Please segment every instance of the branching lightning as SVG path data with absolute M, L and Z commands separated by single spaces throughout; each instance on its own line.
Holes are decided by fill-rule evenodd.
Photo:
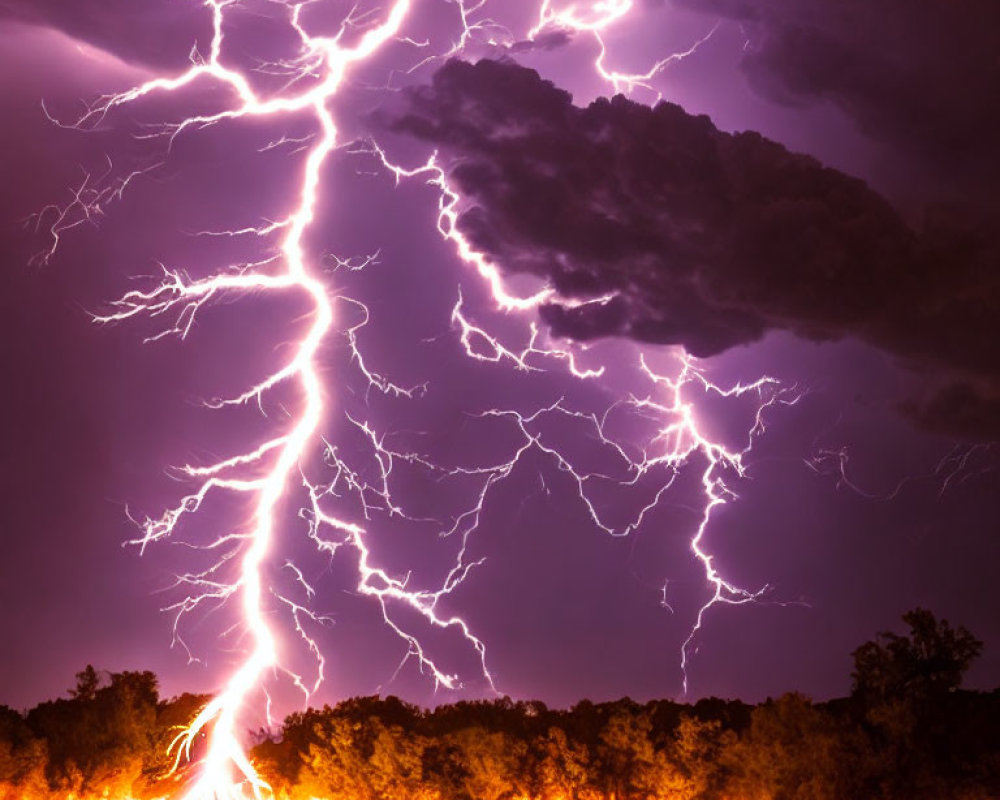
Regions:
M 543 0 L 537 23 L 528 33 L 528 38 L 532 41 L 548 30 L 559 30 L 592 35 L 598 47 L 598 54 L 593 65 L 599 76 L 612 87 L 615 93 L 630 93 L 640 87 L 655 94 L 657 100 L 662 99 L 662 93 L 656 90 L 651 83 L 658 75 L 671 66 L 691 56 L 716 33 L 722 22 L 716 22 L 708 32 L 684 51 L 671 54 L 658 60 L 643 73 L 629 73 L 616 70 L 607 66 L 608 50 L 603 33 L 608 28 L 628 15 L 634 6 L 634 0 L 600 0 L 588 3 L 555 3 L 551 0 Z
M 707 611 L 716 604 L 752 602 L 766 590 L 736 587 L 717 570 L 704 538 L 715 509 L 735 496 L 729 484 L 745 474 L 744 460 L 773 406 L 795 403 L 802 394 L 767 377 L 726 389 L 714 384 L 693 358 L 679 354 L 675 376 L 660 375 L 642 355 L 635 367 L 649 394 L 614 401 L 601 413 L 577 410 L 562 399 L 528 413 L 498 407 L 477 413 L 509 428 L 509 453 L 494 463 L 457 464 L 388 443 L 375 422 L 343 413 L 350 427 L 364 440 L 378 468 L 374 479 L 361 473 L 321 431 L 331 410 L 318 366 L 318 353 L 333 334 L 345 336 L 356 367 L 371 390 L 405 400 L 423 394 L 428 386 L 401 387 L 368 366 L 357 334 L 369 321 L 368 309 L 357 299 L 332 294 L 304 240 L 315 219 L 324 167 L 341 144 L 331 104 L 353 69 L 393 41 L 423 47 L 404 31 L 415 3 L 397 0 L 374 12 L 350 11 L 332 37 L 311 34 L 303 14 L 312 1 L 272 0 L 298 38 L 299 54 L 295 61 L 264 65 L 263 72 L 285 79 L 282 90 L 266 96 L 258 92 L 244 73 L 226 63 L 226 15 L 240 0 L 202 0 L 212 19 L 212 39 L 206 56 L 192 50 L 191 66 L 180 75 L 157 77 L 123 93 L 103 97 L 71 125 L 90 129 L 123 107 L 154 95 L 175 93 L 202 79 L 228 89 L 233 103 L 218 111 L 186 117 L 152 132 L 172 145 L 178 138 L 227 121 L 307 114 L 317 128 L 310 136 L 278 136 L 261 149 L 305 153 L 296 203 L 283 218 L 263 224 L 202 235 L 259 238 L 268 254 L 261 261 L 226 265 L 207 278 L 191 279 L 185 271 L 166 267 L 155 286 L 126 293 L 95 321 L 109 323 L 149 316 L 166 322 L 149 340 L 188 336 L 198 316 L 220 296 L 256 293 L 305 296 L 310 306 L 309 325 L 282 366 L 236 394 L 208 404 L 216 408 L 263 403 L 278 387 L 295 386 L 300 401 L 276 435 L 214 463 L 179 468 L 194 488 L 158 517 L 137 519 L 139 550 L 175 537 L 180 527 L 217 492 L 245 499 L 252 512 L 245 528 L 220 533 L 202 548 L 218 556 L 208 568 L 176 577 L 181 599 L 171 605 L 176 641 L 182 642 L 181 623 L 192 611 L 237 602 L 248 643 L 242 662 L 221 691 L 174 741 L 175 769 L 191 758 L 199 736 L 208 734 L 207 750 L 184 794 L 186 800 L 261 798 L 269 793 L 242 746 L 240 717 L 271 671 L 288 671 L 279 658 L 279 638 L 266 611 L 269 597 L 286 609 L 295 632 L 317 664 L 314 678 L 288 673 L 308 699 L 323 679 L 327 661 L 312 631 L 329 620 L 310 606 L 316 590 L 293 561 L 281 565 L 300 594 L 280 593 L 264 578 L 275 538 L 282 534 L 281 508 L 294 488 L 308 497 L 300 516 L 315 548 L 331 557 L 346 548 L 357 558 L 357 593 L 378 603 L 384 623 L 406 646 L 399 668 L 411 660 L 440 687 L 458 688 L 461 678 L 446 669 L 393 611 L 403 607 L 432 627 L 457 633 L 476 654 L 486 686 L 496 691 L 484 643 L 467 621 L 443 609 L 442 601 L 484 562 L 470 556 L 470 545 L 491 489 L 510 475 L 530 451 L 541 455 L 568 479 L 594 527 L 612 536 L 626 536 L 645 523 L 686 463 L 700 456 L 703 505 L 690 550 L 701 566 L 709 592 L 680 651 L 685 692 L 689 660 Z M 511 345 L 474 320 L 460 293 L 451 313 L 451 327 L 467 357 L 528 372 L 559 368 L 580 381 L 601 381 L 606 367 L 594 363 L 584 347 L 550 342 L 532 313 L 542 302 L 568 303 L 547 286 L 523 297 L 507 289 L 500 269 L 463 237 L 459 224 L 462 202 L 437 155 L 412 170 L 395 165 L 376 143 L 359 147 L 399 181 L 423 177 L 439 192 L 438 230 L 487 288 L 498 311 L 525 316 L 528 342 Z M 353 498 L 366 525 L 379 513 L 417 522 L 394 497 L 394 468 L 404 462 L 447 480 L 473 482 L 472 501 L 439 531 L 458 542 L 452 565 L 438 588 L 421 588 L 377 565 L 364 526 L 337 510 L 345 497 Z M 594 36 L 598 44 L 597 74 L 615 91 L 646 87 L 666 67 L 694 52 L 715 30 L 687 51 L 664 58 L 640 76 L 609 70 L 603 32 L 631 12 L 632 0 L 565 4 L 543 0 L 536 25 L 526 34 L 529 40 L 555 28 Z M 110 162 L 106 176 L 86 176 L 66 205 L 44 209 L 34 223 L 50 237 L 39 261 L 51 260 L 68 230 L 99 217 L 147 168 L 116 179 Z M 692 392 L 724 397 L 754 397 L 756 413 L 745 444 L 729 449 L 704 432 Z M 544 435 L 545 421 L 557 418 L 572 422 L 596 442 L 609 464 L 607 471 L 585 470 Z M 660 488 L 623 524 L 609 521 L 593 490 L 599 485 L 633 486 L 654 475 Z M 498 27 L 491 20 L 476 20 L 487 0 L 468 5 L 456 0 L 460 38 L 448 55 L 461 54 L 469 41 Z M 644 442 L 626 441 L 608 432 L 608 418 L 615 412 L 657 419 L 657 431 Z M 349 326 L 334 313 L 338 301 L 359 310 L 361 321 Z M 324 481 L 306 473 L 318 453 L 329 471 Z M 337 267 L 360 269 L 377 260 L 377 254 L 358 261 L 336 259 Z M 611 298 L 597 297 L 578 302 L 605 303 Z

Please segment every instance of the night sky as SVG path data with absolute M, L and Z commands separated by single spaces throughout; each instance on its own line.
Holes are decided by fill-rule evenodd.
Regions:
M 640 73 L 661 57 L 702 44 L 622 99 L 593 70 L 598 46 L 590 35 L 550 31 L 526 40 L 539 11 L 534 0 L 496 0 L 471 19 L 493 18 L 454 60 L 426 57 L 447 52 L 462 32 L 454 2 L 416 2 L 404 35 L 429 47 L 399 41 L 352 73 L 335 106 L 344 146 L 325 165 L 317 219 L 306 242 L 331 294 L 366 304 L 369 322 L 356 333 L 368 369 L 414 391 L 408 398 L 370 388 L 343 333 L 364 321 L 359 304 L 337 300 L 338 330 L 321 352 L 328 406 L 322 437 L 371 481 L 377 464 L 358 424 L 367 423 L 388 447 L 438 464 L 398 463 L 392 486 L 409 519 L 374 505 L 367 525 L 374 559 L 414 587 L 439 588 L 457 561 L 463 530 L 442 537 L 475 503 L 484 475 L 447 474 L 501 464 L 525 443 L 511 416 L 482 416 L 492 408 L 528 415 L 562 401 L 530 431 L 583 472 L 603 473 L 591 498 L 608 524 L 620 532 L 673 474 L 662 468 L 635 482 L 584 415 L 595 414 L 632 456 L 666 423 L 628 405 L 629 398 L 665 399 L 638 368 L 640 352 L 663 374 L 676 373 L 682 347 L 720 387 L 772 376 L 785 388 L 745 460 L 746 477 L 725 476 L 736 497 L 713 511 L 704 544 L 724 578 L 760 596 L 755 603 L 710 608 L 690 650 L 688 699 L 714 695 L 755 701 L 796 689 L 820 700 L 848 692 L 853 649 L 918 605 L 969 629 L 987 644 L 967 683 L 993 689 L 1000 679 L 1000 605 L 996 599 L 1000 338 L 998 14 L 993 0 L 734 0 L 644 0 L 605 34 L 610 67 Z M 201 235 L 277 220 L 293 200 L 303 161 L 294 141 L 312 132 L 308 117 L 229 122 L 165 139 L 154 125 L 224 108 L 233 98 L 207 81 L 119 109 L 81 131 L 52 123 L 76 119 L 90 100 L 187 67 L 192 45 L 208 46 L 210 17 L 198 3 L 178 0 L 0 0 L 0 247 L 0 468 L 4 489 L 0 512 L 0 703 L 22 709 L 64 693 L 81 667 L 155 670 L 164 695 L 216 689 L 241 653 L 233 605 L 185 615 L 175 644 L 169 607 L 185 596 L 172 576 L 211 564 L 200 545 L 239 522 L 246 509 L 224 499 L 210 501 L 171 541 L 138 550 L 130 517 L 158 516 L 190 490 L 170 467 L 224 458 L 279 431 L 298 401 L 289 389 L 247 408 L 208 410 L 204 401 L 237 393 L 281 365 L 308 321 L 302 298 L 226 295 L 200 313 L 189 337 L 143 342 L 173 324 L 158 318 L 95 326 L 90 317 L 167 266 L 197 277 L 267 255 L 256 238 Z M 467 579 L 441 602 L 486 643 L 486 663 L 500 693 L 566 706 L 580 699 L 681 697 L 681 647 L 710 591 L 688 545 L 703 512 L 704 457 L 696 453 L 628 537 L 599 530 L 559 461 L 537 446 L 490 487 L 466 548 Z M 290 560 L 317 591 L 311 607 L 329 621 L 310 627 L 327 658 L 326 680 L 312 704 L 379 692 L 426 704 L 491 695 L 474 650 L 452 631 L 438 633 L 401 608 L 396 618 L 463 687 L 438 690 L 407 653 L 372 600 L 358 595 L 350 552 L 328 560 L 309 543 L 293 486 L 266 577 L 276 592 L 296 596 Z M 498 312 L 479 277 L 436 232 L 438 191 L 421 177 L 397 183 L 370 151 L 374 138 L 395 162 L 415 167 L 436 150 L 462 200 L 461 232 L 524 293 L 547 283 L 563 301 L 614 295 L 608 303 Z M 225 57 L 273 92 L 287 78 L 258 68 L 295 56 L 282 5 L 259 0 L 234 10 Z M 520 351 L 535 320 L 544 342 L 575 348 L 584 366 L 608 366 L 601 379 L 576 380 L 560 359 L 533 356 L 534 372 L 467 357 L 452 312 L 460 296 L 467 319 Z M 716 440 L 739 449 L 753 424 L 756 396 L 726 399 L 691 388 L 701 427 Z M 108 186 L 134 171 L 143 171 L 91 218 L 64 232 L 50 259 L 52 210 L 80 186 Z M 271 610 L 287 664 L 314 671 L 280 601 Z M 348 4 L 317 1 L 305 19 L 317 31 L 336 31 Z M 318 442 L 302 470 L 317 484 L 334 480 Z M 279 678 L 273 692 L 285 711 L 297 695 Z M 375 255 L 360 272 L 335 259 Z

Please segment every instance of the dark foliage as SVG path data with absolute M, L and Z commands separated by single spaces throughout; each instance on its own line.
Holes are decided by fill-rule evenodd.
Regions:
M 1000 795 L 1000 694 L 960 691 L 962 675 L 983 646 L 969 633 L 918 609 L 904 616 L 910 634 L 882 633 L 856 650 L 852 697 L 817 704 L 795 693 L 754 706 L 710 697 L 692 705 L 663 700 L 641 704 L 627 698 L 605 704 L 582 700 L 569 710 L 550 709 L 541 703 L 510 700 L 464 701 L 426 711 L 392 697 L 363 697 L 289 716 L 279 736 L 258 736 L 252 753 L 258 770 L 283 800 L 400 800 L 740 800 L 840 800 L 844 798 L 982 800 Z M 184 771 L 169 777 L 168 746 L 176 731 L 190 721 L 208 698 L 190 695 L 160 702 L 151 672 L 100 673 L 89 666 L 79 673 L 69 698 L 43 703 L 24 715 L 0 706 L 0 799 L 41 800 L 56 796 L 149 798 L 175 795 L 184 782 Z

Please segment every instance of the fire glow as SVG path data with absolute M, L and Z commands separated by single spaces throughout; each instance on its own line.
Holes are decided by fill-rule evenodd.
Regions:
M 199 736 L 208 735 L 207 750 L 183 796 L 187 800 L 262 798 L 270 793 L 243 750 L 240 717 L 273 671 L 286 671 L 308 699 L 322 682 L 326 665 L 322 649 L 307 624 L 324 620 L 307 602 L 316 592 L 296 565 L 289 563 L 307 600 L 280 594 L 265 581 L 274 538 L 287 535 L 281 509 L 293 486 L 303 488 L 309 500 L 299 516 L 317 550 L 332 557 L 343 547 L 358 559 L 357 593 L 378 602 L 384 622 L 406 647 L 402 663 L 412 658 L 436 686 L 459 689 L 462 678 L 446 669 L 392 610 L 403 607 L 432 627 L 459 633 L 478 660 L 485 685 L 498 692 L 484 642 L 465 619 L 442 610 L 440 600 L 461 585 L 482 561 L 469 559 L 466 547 L 477 527 L 491 488 L 506 478 L 528 452 L 539 453 L 573 481 L 577 497 L 596 528 L 612 536 L 626 536 L 641 525 L 694 454 L 702 457 L 702 510 L 690 548 L 702 566 L 709 597 L 699 610 L 680 651 L 685 692 L 695 637 L 708 610 L 716 604 L 753 602 L 764 590 L 745 590 L 720 575 L 703 540 L 715 508 L 735 496 L 725 479 L 744 475 L 743 459 L 764 426 L 763 413 L 774 405 L 794 403 L 800 395 L 767 377 L 727 389 L 712 383 L 693 358 L 680 354 L 676 376 L 661 375 L 642 356 L 634 372 L 649 388 L 648 395 L 623 398 L 612 406 L 660 420 L 655 433 L 637 449 L 607 433 L 607 414 L 576 410 L 559 401 L 528 414 L 502 407 L 482 414 L 508 424 L 511 443 L 509 457 L 493 463 L 447 466 L 415 451 L 390 447 L 372 421 L 347 419 L 368 442 L 381 473 L 374 485 L 365 482 L 322 434 L 323 421 L 333 410 L 319 368 L 319 352 L 333 334 L 347 336 L 357 367 L 373 390 L 404 397 L 413 395 L 367 368 L 355 331 L 335 314 L 335 300 L 353 304 L 369 319 L 362 302 L 332 294 L 304 240 L 316 220 L 325 167 L 341 143 L 332 104 L 354 69 L 393 42 L 421 46 L 406 35 L 416 4 L 400 0 L 372 12 L 350 11 L 332 36 L 312 34 L 303 16 L 311 3 L 274 0 L 298 40 L 299 53 L 283 91 L 263 97 L 243 72 L 226 64 L 226 13 L 240 5 L 238 0 L 204 0 L 214 30 L 209 50 L 180 75 L 157 77 L 126 92 L 101 99 L 72 125 L 87 129 L 146 97 L 177 92 L 202 79 L 227 89 L 233 104 L 215 112 L 190 116 L 155 133 L 171 142 L 226 121 L 309 115 L 317 132 L 299 143 L 306 153 L 294 207 L 279 221 L 222 232 L 229 237 L 257 237 L 271 254 L 257 263 L 227 265 L 206 278 L 190 279 L 183 270 L 165 268 L 159 284 L 128 292 L 95 320 L 106 324 L 144 316 L 169 321 L 152 339 L 188 336 L 198 315 L 225 294 L 297 294 L 309 299 L 309 325 L 284 365 L 235 395 L 210 404 L 220 408 L 258 403 L 281 386 L 294 385 L 300 401 L 284 431 L 214 463 L 181 467 L 194 488 L 159 517 L 136 519 L 142 534 L 133 541 L 141 551 L 171 537 L 211 494 L 227 493 L 247 499 L 253 510 L 248 529 L 222 534 L 203 549 L 223 554 L 208 569 L 178 576 L 177 585 L 186 595 L 172 606 L 176 636 L 186 614 L 220 602 L 239 606 L 239 624 L 250 644 L 226 685 L 173 742 L 176 770 L 186 763 Z M 440 193 L 438 229 L 459 256 L 487 285 L 496 309 L 523 315 L 531 337 L 526 347 L 510 344 L 475 321 L 460 297 L 452 312 L 451 327 L 468 357 L 527 372 L 558 367 L 580 381 L 600 381 L 606 372 L 579 347 L 550 342 L 537 326 L 534 311 L 542 302 L 564 302 L 547 286 L 525 297 L 507 289 L 499 267 L 474 249 L 459 227 L 463 198 L 449 185 L 447 168 L 435 157 L 413 168 L 396 165 L 376 143 L 361 148 L 398 181 L 425 179 Z M 366 528 L 335 510 L 339 487 L 360 501 L 367 521 L 370 505 L 405 517 L 392 495 L 392 469 L 400 460 L 420 466 L 441 479 L 461 477 L 478 482 L 470 505 L 443 534 L 458 536 L 462 546 L 440 587 L 425 590 L 377 565 L 366 539 Z M 698 48 L 664 58 L 641 76 L 610 71 L 601 32 L 630 13 L 631 1 L 557 4 L 544 0 L 528 40 L 554 28 L 595 37 L 600 51 L 595 70 L 613 91 L 646 86 L 658 72 Z M 112 165 L 104 178 L 87 178 L 66 205 L 45 211 L 51 241 L 39 260 L 50 260 L 70 229 L 104 212 L 144 171 L 116 177 Z M 703 430 L 688 388 L 724 398 L 752 397 L 757 409 L 744 446 L 733 449 L 713 440 Z M 539 422 L 562 417 L 583 427 L 617 464 L 621 479 L 585 469 L 538 433 Z M 622 526 L 606 520 L 591 490 L 612 481 L 627 486 L 662 473 L 662 485 Z M 271 595 L 288 611 L 291 626 L 317 664 L 315 679 L 291 673 L 279 658 L 279 634 L 266 608 Z M 468 6 L 456 1 L 460 42 L 448 55 L 461 55 L 463 46 L 489 27 L 482 17 L 486 0 Z M 306 474 L 306 464 L 320 452 L 336 476 L 328 482 Z M 225 574 L 237 563 L 235 578 Z M 581 302 L 603 303 L 606 296 Z

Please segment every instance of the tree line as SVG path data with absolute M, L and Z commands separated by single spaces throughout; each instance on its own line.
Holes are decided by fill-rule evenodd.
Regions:
M 755 705 L 711 698 L 689 705 L 666 700 L 637 703 L 627 698 L 602 704 L 584 700 L 567 710 L 548 708 L 538 701 L 465 701 L 424 710 L 393 697 L 365 697 L 289 715 L 278 733 L 257 735 L 252 760 L 279 800 L 724 800 L 990 800 L 1000 797 L 1000 690 L 986 693 L 960 690 L 962 677 L 983 646 L 973 635 L 919 608 L 904 615 L 908 634 L 883 633 L 855 650 L 851 696 L 818 704 L 795 692 Z M 194 766 L 171 774 L 168 744 L 210 698 L 191 694 L 160 701 L 152 672 L 101 673 L 88 665 L 67 698 L 43 703 L 23 714 L 0 705 L 0 800 L 47 800 L 53 798 L 141 800 L 179 795 Z

